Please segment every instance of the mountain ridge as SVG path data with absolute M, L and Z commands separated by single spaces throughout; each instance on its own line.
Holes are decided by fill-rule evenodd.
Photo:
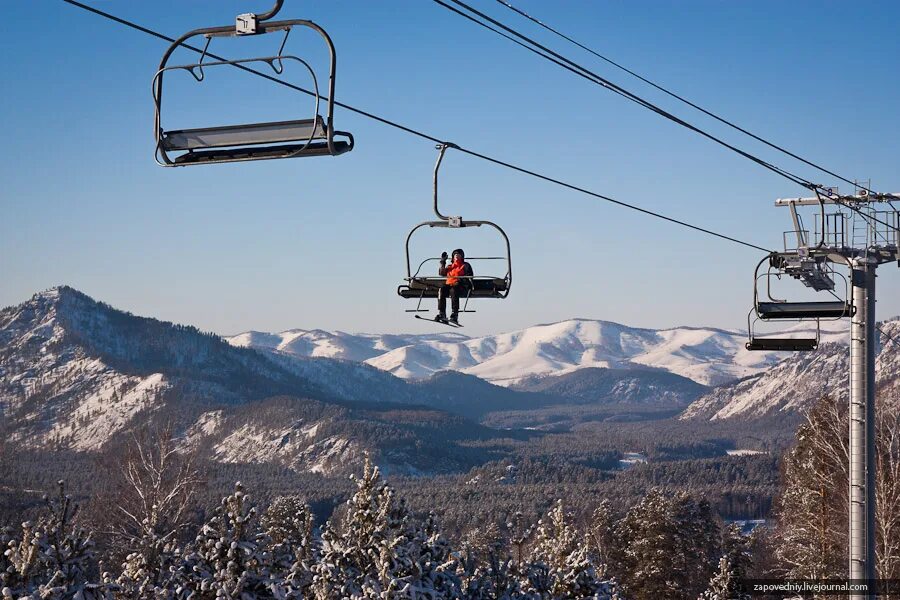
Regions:
M 412 392 L 393 399 L 394 394 L 408 384 L 372 367 L 344 361 L 279 360 L 253 349 L 235 347 L 211 333 L 120 311 L 64 285 L 35 295 L 25 303 L 0 310 L 0 410 L 7 439 L 28 448 L 99 451 L 140 426 L 173 425 L 184 447 L 204 448 L 213 459 L 225 462 L 267 461 L 310 472 L 341 472 L 355 467 L 367 453 L 390 471 L 410 474 L 470 468 L 478 456 L 459 442 L 495 435 L 489 429 L 420 402 Z M 420 449 L 430 440 L 440 440 L 441 461 Z M 369 401 L 373 387 L 381 391 Z
M 583 419 L 633 419 L 654 413 L 665 419 L 686 406 L 682 419 L 753 418 L 803 410 L 815 393 L 795 393 L 798 386 L 820 391 L 816 382 L 825 377 L 839 393 L 846 346 L 823 344 L 821 353 L 781 361 L 777 355 L 748 356 L 739 352 L 744 336 L 722 329 L 690 326 L 653 330 L 582 318 L 473 339 L 456 332 L 429 334 L 363 334 L 293 329 L 289 335 L 252 332 L 227 339 L 197 329 L 120 311 L 64 285 L 35 295 L 25 303 L 0 310 L 0 410 L 15 439 L 32 446 L 92 452 L 139 425 L 176 419 L 185 445 L 204 448 L 220 461 L 271 460 L 299 470 L 338 470 L 370 452 L 391 472 L 423 473 L 436 454 L 417 455 L 440 438 L 451 469 L 472 463 L 479 451 L 467 447 L 466 440 L 497 435 L 510 436 L 523 429 L 565 430 L 574 428 Z M 398 365 L 408 371 L 418 364 L 423 377 L 401 379 L 364 356 L 395 357 L 402 350 L 407 359 Z M 713 389 L 675 371 L 696 375 L 697 368 L 705 376 L 730 374 L 729 380 Z M 900 353 L 891 351 L 878 357 L 883 372 L 900 372 Z M 887 327 L 900 339 L 900 326 L 890 322 Z M 826 334 L 837 340 L 845 334 L 836 329 Z M 462 369 L 437 368 L 449 362 Z
M 580 317 L 548 324 L 541 324 L 515 331 L 471 338 L 458 333 L 434 334 L 361 334 L 295 329 L 280 333 L 246 333 L 224 338 L 236 345 L 274 349 L 303 357 L 325 356 L 355 359 L 407 379 L 427 377 L 439 371 L 452 370 L 474 375 L 498 385 L 513 385 L 525 378 L 538 375 L 559 375 L 591 367 L 618 369 L 630 368 L 639 369 L 657 368 L 685 377 L 706 386 L 716 386 L 764 371 L 784 358 L 775 352 L 751 353 L 744 348 L 745 333 L 715 327 L 679 326 L 659 330 L 626 326 L 615 322 Z M 825 339 L 838 339 L 845 334 L 838 330 L 824 332 Z M 366 348 L 364 353 L 357 352 L 361 344 Z M 267 342 L 254 344 L 254 337 Z
M 118 310 L 64 285 L 37 294 L 22 304 L 0 310 L 0 410 L 10 440 L 30 448 L 95 452 L 114 444 L 140 426 L 173 426 L 182 447 L 199 449 L 220 462 L 269 461 L 300 471 L 331 473 L 352 468 L 367 453 L 389 472 L 413 474 L 468 468 L 492 451 L 471 446 L 471 441 L 496 437 L 511 438 L 528 433 L 487 428 L 477 422 L 492 413 L 513 410 L 525 413 L 531 409 L 571 403 L 567 398 L 500 387 L 474 376 L 452 371 L 438 372 L 420 380 L 408 381 L 365 363 L 342 358 L 304 357 L 280 350 L 272 337 L 247 336 L 269 344 L 261 348 L 235 347 L 212 333 Z M 364 343 L 382 348 L 410 341 L 405 336 L 374 336 Z M 457 342 L 461 336 L 440 334 L 427 336 L 430 342 Z M 327 332 L 316 330 L 311 336 L 320 340 Z

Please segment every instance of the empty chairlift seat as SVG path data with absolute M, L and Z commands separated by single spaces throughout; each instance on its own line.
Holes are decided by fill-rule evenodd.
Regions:
M 337 155 L 352 150 L 352 137 L 347 134 L 348 140 L 330 140 L 325 122 L 321 116 L 311 119 L 189 129 L 168 131 L 162 134 L 161 145 L 167 151 L 186 151 L 186 153 L 176 157 L 174 163 L 179 164 L 262 158 L 287 158 L 297 156 Z
M 282 3 L 277 1 L 275 8 L 264 15 L 240 14 L 233 25 L 196 29 L 173 41 L 163 56 L 153 80 L 153 94 L 155 109 L 156 160 L 160 165 L 169 167 L 214 163 L 329 155 L 334 156 L 353 150 L 353 135 L 334 129 L 335 57 L 334 45 L 325 30 L 311 21 L 300 19 L 268 21 L 279 10 Z M 298 63 L 308 71 L 313 85 L 314 108 L 309 119 L 266 122 L 186 129 L 166 129 L 163 125 L 163 89 L 168 73 L 187 71 L 199 82 L 207 81 L 203 70 L 230 66 L 259 74 L 254 68 L 267 64 L 278 77 L 284 73 L 285 63 Z M 238 38 L 259 36 L 278 32 L 284 35 L 278 54 L 273 56 L 227 60 L 207 52 L 211 41 L 216 38 Z M 310 29 L 319 34 L 327 48 L 329 60 L 326 85 L 320 93 L 316 70 L 301 57 L 282 53 L 290 31 L 296 27 Z M 206 45 L 196 63 L 181 65 L 167 65 L 176 49 L 194 37 L 206 37 Z M 227 104 L 240 105 L 234 98 L 227 98 Z M 320 115 L 320 101 L 324 102 L 324 112 Z M 217 60 L 207 63 L 207 55 Z
M 754 338 L 747 342 L 745 346 L 747 350 L 754 351 L 811 351 L 816 349 L 818 345 L 818 339 L 814 338 Z
M 843 301 L 830 301 L 826 302 L 757 302 L 757 313 L 762 320 L 782 319 L 834 319 L 852 316 L 853 312 L 852 307 Z

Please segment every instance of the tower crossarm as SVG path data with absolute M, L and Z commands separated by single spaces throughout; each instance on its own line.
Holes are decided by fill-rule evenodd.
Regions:
M 851 195 L 824 195 L 820 198 L 814 197 L 780 198 L 775 200 L 775 206 L 811 206 L 825 204 L 884 202 L 900 201 L 900 192 L 894 193 L 861 194 Z

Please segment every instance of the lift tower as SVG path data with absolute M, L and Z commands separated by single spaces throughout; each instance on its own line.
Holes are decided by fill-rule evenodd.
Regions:
M 775 205 L 790 208 L 794 230 L 785 234 L 785 253 L 777 253 L 780 271 L 802 281 L 808 288 L 833 293 L 834 285 L 828 270 L 833 274 L 835 264 L 850 268 L 847 315 L 851 318 L 850 341 L 849 487 L 849 574 L 850 580 L 875 580 L 875 342 L 875 292 L 876 270 L 879 265 L 895 261 L 900 267 L 900 208 L 892 202 L 900 201 L 900 194 L 878 194 L 859 186 L 852 196 L 842 196 L 832 189 L 815 197 L 777 199 Z M 798 207 L 818 207 L 812 239 L 804 227 Z M 875 591 L 871 587 L 867 594 L 851 595 L 853 599 L 875 598 Z

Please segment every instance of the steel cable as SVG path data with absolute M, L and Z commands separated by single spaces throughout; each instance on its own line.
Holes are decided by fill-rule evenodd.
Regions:
M 769 253 L 769 249 L 731 236 L 628 203 L 613 198 L 581 187 L 461 146 L 454 145 L 455 149 L 469 155 L 523 174 L 531 176 L 592 197 L 715 237 L 754 249 Z M 446 143 L 445 140 L 369 112 L 335 100 L 335 105 L 354 113 L 435 143 Z M 155 37 L 172 43 L 176 39 L 75 0 L 63 0 L 63 2 Z M 308 90 L 272 76 L 264 72 L 242 65 L 234 65 L 234 67 L 311 96 L 316 94 Z M 202 49 L 183 43 L 182 46 L 200 54 Z M 207 52 L 207 56 L 219 60 L 227 60 L 222 57 Z

